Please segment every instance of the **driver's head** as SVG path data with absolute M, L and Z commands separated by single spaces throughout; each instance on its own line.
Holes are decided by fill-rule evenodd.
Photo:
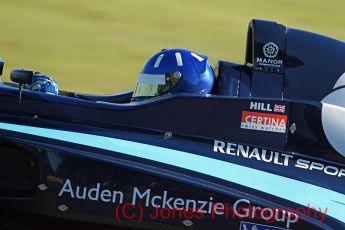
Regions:
M 50 77 L 46 75 L 42 74 L 38 72 L 35 72 L 33 75 L 32 79 L 32 83 L 29 88 L 31 90 L 40 92 L 50 94 L 58 95 L 58 83 Z
M 156 54 L 147 61 L 139 76 L 136 87 L 134 91 L 132 100 L 154 97 L 169 93 L 185 93 L 208 94 L 212 89 L 215 77 L 211 66 L 209 65 L 207 56 L 201 55 L 191 51 L 182 49 L 165 49 Z

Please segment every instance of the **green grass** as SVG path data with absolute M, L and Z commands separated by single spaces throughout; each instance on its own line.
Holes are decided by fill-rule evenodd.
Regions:
M 9 74 L 11 69 L 21 67 L 42 72 L 50 75 L 57 79 L 62 89 L 82 92 L 101 93 L 110 93 L 133 88 L 138 74 L 146 60 L 156 52 L 163 48 L 187 48 L 209 56 L 211 64 L 220 59 L 243 62 L 244 57 L 246 33 L 248 22 L 253 18 L 273 20 L 291 27 L 295 27 L 321 33 L 345 41 L 345 1 L 339 0 L 328 1 L 318 0 L 239 0 L 105 0 L 101 1 L 91 0 L 0 0 L 0 56 L 6 60 L 4 80 L 9 81 Z

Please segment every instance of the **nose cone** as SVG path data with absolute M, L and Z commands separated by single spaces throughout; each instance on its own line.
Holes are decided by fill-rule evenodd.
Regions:
M 335 91 L 326 96 L 322 101 L 323 106 L 322 107 L 322 125 L 328 141 L 332 145 L 334 149 L 338 151 L 341 155 L 345 157 L 345 88 L 338 88 L 344 86 L 345 86 L 345 72 L 337 81 L 334 87 Z

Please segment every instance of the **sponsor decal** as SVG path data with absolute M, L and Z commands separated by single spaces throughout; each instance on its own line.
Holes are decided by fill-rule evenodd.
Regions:
M 215 140 L 214 143 L 213 151 L 230 155 L 238 157 L 241 157 L 249 159 L 256 159 L 256 160 L 283 166 L 289 166 L 290 160 L 291 159 L 293 159 L 293 155 L 278 152 L 270 150 L 262 149 L 254 147 L 247 146 L 239 144 L 232 143 Z
M 244 111 L 242 112 L 241 127 L 243 129 L 247 129 L 263 131 L 273 132 L 286 133 L 287 115 L 283 115 L 254 112 Z
M 274 112 L 285 113 L 285 105 L 279 105 L 275 104 L 274 107 Z
M 307 170 L 313 171 L 322 171 L 326 174 L 331 176 L 344 177 L 345 175 L 345 169 L 330 165 L 326 165 L 322 163 L 312 161 L 304 159 L 297 159 L 295 165 L 295 167 Z
M 125 198 L 125 193 L 122 191 L 113 191 L 106 189 L 101 189 L 101 183 L 96 183 L 96 186 L 91 188 L 78 186 L 73 186 L 70 179 L 67 179 L 58 194 L 59 197 L 66 196 L 73 199 L 88 200 L 115 204 L 130 203 L 135 206 L 138 202 L 142 202 L 145 207 L 162 208 L 174 209 L 178 210 L 185 209 L 206 214 L 211 214 L 215 212 L 213 202 L 213 197 L 209 197 L 209 200 L 203 200 L 187 199 L 177 198 L 169 195 L 168 191 L 164 191 L 160 194 L 155 194 L 149 189 L 144 190 L 137 187 L 133 187 L 131 198 L 126 201 Z
M 299 216 L 296 214 L 283 209 L 273 208 L 264 208 L 259 206 L 255 206 L 251 205 L 250 201 L 246 199 L 238 199 L 233 205 L 233 211 L 236 215 L 236 216 L 240 218 L 244 218 L 255 219 L 255 216 L 259 219 L 267 221 L 275 222 L 275 223 L 279 222 L 286 223 L 286 228 L 289 228 L 292 223 L 295 223 L 299 220 Z
M 267 43 L 263 46 L 263 52 L 265 56 L 265 57 L 270 58 L 276 58 L 278 54 L 279 50 L 279 48 L 275 43 L 271 42 Z
M 250 109 L 253 110 L 264 111 L 268 112 L 272 112 L 272 110 L 271 105 L 267 103 L 255 102 L 251 102 L 250 105 Z
M 263 53 L 265 57 L 266 58 L 258 57 L 256 58 L 256 62 L 257 62 L 259 66 L 263 66 L 274 67 L 280 68 L 283 64 L 283 60 L 275 59 L 278 55 L 279 51 L 279 47 L 273 42 L 267 42 L 263 47 Z
M 272 226 L 265 225 L 253 223 L 241 221 L 240 227 L 239 230 L 289 230 L 285 228 L 283 228 Z
M 285 105 L 282 105 L 274 104 L 273 110 L 271 104 L 267 103 L 259 102 L 250 102 L 250 110 L 255 110 L 269 112 L 285 113 Z
M 232 156 L 245 158 L 250 159 L 254 159 L 261 162 L 272 163 L 276 165 L 283 166 L 287 167 L 292 165 L 293 167 L 305 170 L 312 171 L 320 171 L 327 175 L 331 176 L 335 176 L 340 178 L 345 176 L 345 169 L 341 168 L 331 165 L 326 165 L 322 163 L 308 160 L 306 159 L 298 158 L 294 155 L 265 149 L 248 146 L 229 142 L 225 142 L 217 140 L 214 140 L 213 152 L 226 154 Z
M 91 147 L 103 150 L 111 151 L 120 155 L 126 155 L 154 161 L 175 167 L 179 167 L 188 170 L 241 185 L 253 189 L 284 199 L 290 200 L 294 203 L 304 205 L 310 201 L 310 191 L 313 191 L 314 202 L 321 207 L 325 206 L 329 207 L 328 215 L 340 221 L 345 222 L 344 212 L 345 206 L 341 201 L 344 200 L 344 194 L 339 193 L 330 189 L 282 176 L 266 171 L 260 170 L 223 160 L 217 159 L 211 156 L 203 156 L 186 151 L 181 151 L 127 140 L 85 133 L 23 125 L 0 122 L 0 131 L 5 135 L 16 137 L 19 133 L 27 135 L 34 139 L 41 137 L 80 145 L 86 147 Z M 298 187 L 300 192 L 299 196 L 291 196 L 291 189 L 285 189 Z M 338 177 L 345 177 L 345 170 L 338 168 L 339 172 Z M 72 194 L 66 186 L 66 192 L 62 192 L 60 195 L 65 197 L 65 195 Z M 106 156 L 99 155 L 100 159 L 107 160 Z M 90 154 L 85 153 L 85 157 L 90 157 Z M 278 184 L 283 184 L 286 186 L 274 186 Z M 307 161 L 308 166 L 313 162 Z M 325 172 L 327 164 L 323 171 Z M 128 194 L 127 189 L 125 194 Z M 109 196 L 104 194 L 104 191 L 103 196 Z
M 119 212 L 120 208 L 125 219 L 132 219 L 134 211 L 132 210 L 131 215 L 126 215 L 126 211 L 129 207 L 133 209 L 137 207 L 141 210 L 141 220 L 145 207 L 151 209 L 146 209 L 146 211 L 154 209 L 154 213 L 149 213 L 148 217 L 152 220 L 160 218 L 166 220 L 170 218 L 179 218 L 169 212 L 174 211 L 178 211 L 182 212 L 186 211 L 197 214 L 191 216 L 201 220 L 206 214 L 213 219 L 222 217 L 227 219 L 231 218 L 236 219 L 242 219 L 244 218 L 253 220 L 257 219 L 269 223 L 278 223 L 283 224 L 288 228 L 299 220 L 299 216 L 294 213 L 298 211 L 290 208 L 277 208 L 256 206 L 252 205 L 250 200 L 246 199 L 238 199 L 232 203 L 220 202 L 216 201 L 213 197 L 208 197 L 208 199 L 202 200 L 172 196 L 169 192 L 165 190 L 159 194 L 155 193 L 150 189 L 145 189 L 134 187 L 131 193 L 120 191 L 113 191 L 102 188 L 100 182 L 92 187 L 84 187 L 72 185 L 71 179 L 67 179 L 58 193 L 58 197 L 68 197 L 72 199 L 88 200 L 98 202 L 112 203 L 115 204 L 115 211 L 116 219 L 121 223 Z M 188 213 L 184 213 L 183 218 Z

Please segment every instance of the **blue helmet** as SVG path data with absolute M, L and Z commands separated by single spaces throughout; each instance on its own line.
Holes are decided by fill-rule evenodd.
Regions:
M 54 80 L 48 76 L 40 73 L 39 72 L 35 72 L 33 75 L 32 79 L 32 83 L 29 88 L 31 90 L 46 93 L 51 94 L 58 95 L 58 83 Z
M 169 93 L 186 93 L 207 94 L 211 92 L 215 77 L 212 68 L 208 62 L 208 57 L 188 50 L 180 49 L 163 49 L 162 51 L 156 54 L 148 60 L 140 74 L 133 95 L 133 100 L 158 96 Z

